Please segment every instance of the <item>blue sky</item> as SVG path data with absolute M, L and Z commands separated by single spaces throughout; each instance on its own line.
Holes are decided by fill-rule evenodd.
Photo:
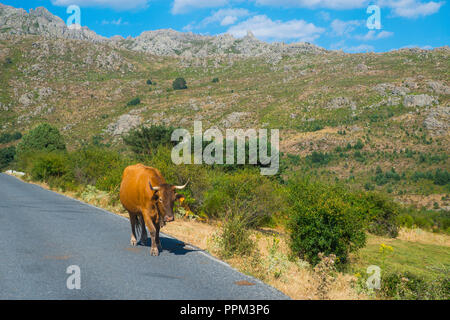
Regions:
M 416 46 L 428 49 L 450 44 L 449 28 L 450 8 L 449 0 L 316 0 L 134 0 L 47 0 L 23 1 L 0 0 L 1 3 L 28 10 L 42 5 L 51 12 L 66 21 L 70 14 L 66 14 L 67 7 L 72 4 L 80 6 L 81 12 L 81 25 L 88 27 L 101 35 L 108 37 L 115 35 L 130 36 L 134 37 L 147 30 L 170 28 L 177 30 L 212 35 L 229 33 L 237 37 L 244 36 L 250 29 L 258 39 L 271 42 L 276 41 L 290 42 L 307 41 L 328 49 L 341 49 L 347 52 L 364 52 L 369 51 L 382 52 L 400 48 Z M 380 10 L 380 19 L 371 21 L 380 21 L 381 29 L 369 29 L 366 22 L 376 11 L 367 12 L 369 5 L 377 5 Z

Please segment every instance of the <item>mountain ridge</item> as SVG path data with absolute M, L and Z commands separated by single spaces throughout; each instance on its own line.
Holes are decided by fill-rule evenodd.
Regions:
M 230 55 L 248 57 L 268 56 L 268 61 L 277 62 L 285 55 L 290 56 L 303 53 L 311 53 L 318 54 L 328 51 L 311 43 L 301 42 L 288 44 L 279 42 L 269 43 L 259 40 L 250 31 L 242 38 L 236 38 L 229 34 L 222 34 L 214 36 L 201 35 L 190 32 L 181 32 L 171 29 L 164 29 L 143 31 L 140 35 L 134 38 L 130 36 L 126 38 L 117 35 L 109 38 L 100 35 L 86 27 L 77 30 L 68 27 L 62 19 L 54 15 L 44 7 L 38 7 L 29 11 L 0 3 L 0 37 L 7 35 L 38 35 L 53 38 L 59 38 L 81 40 L 96 42 L 110 43 L 121 48 L 163 56 L 180 56 L 184 58 L 194 58 L 211 56 Z

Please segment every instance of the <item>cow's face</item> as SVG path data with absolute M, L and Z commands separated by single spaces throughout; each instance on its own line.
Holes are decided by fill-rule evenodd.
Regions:
M 176 190 L 184 188 L 187 184 L 183 186 L 175 186 L 167 184 L 164 184 L 157 187 L 152 187 L 150 183 L 150 187 L 154 192 L 153 199 L 158 207 L 164 221 L 165 222 L 170 222 L 174 220 L 174 216 L 173 209 L 175 201 L 179 200 L 184 197 L 176 192 Z

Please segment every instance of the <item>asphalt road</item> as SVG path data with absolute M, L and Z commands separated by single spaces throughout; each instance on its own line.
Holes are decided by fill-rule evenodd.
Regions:
M 5 174 L 0 174 L 0 299 L 55 299 L 59 300 L 74 299 L 159 299 L 213 300 L 234 299 L 288 299 L 284 294 L 258 280 L 242 274 L 200 250 L 186 245 L 182 242 L 163 234 L 160 236 L 163 249 L 159 257 L 152 257 L 147 246 L 130 247 L 129 241 L 131 228 L 127 219 L 47 190 L 35 185 L 25 183 Z M 80 271 L 80 289 L 68 289 L 67 282 L 71 283 L 75 273 L 67 274 L 67 268 L 73 265 L 78 266 Z M 242 285 L 241 281 L 252 283 L 254 285 Z

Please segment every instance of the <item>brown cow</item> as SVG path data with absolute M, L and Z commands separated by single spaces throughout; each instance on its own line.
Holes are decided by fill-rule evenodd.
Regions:
M 151 255 L 155 256 L 159 255 L 160 242 L 159 235 L 160 228 L 166 223 L 174 220 L 173 206 L 175 201 L 183 197 L 182 195 L 176 193 L 177 189 L 184 189 L 187 183 L 183 186 L 176 186 L 167 184 L 161 173 L 157 169 L 140 164 L 125 167 L 120 188 L 120 201 L 124 207 L 129 213 L 132 232 L 130 242 L 132 246 L 137 246 L 136 231 L 136 225 L 141 226 L 141 243 L 147 243 L 146 225 L 149 230 L 151 238 Z

